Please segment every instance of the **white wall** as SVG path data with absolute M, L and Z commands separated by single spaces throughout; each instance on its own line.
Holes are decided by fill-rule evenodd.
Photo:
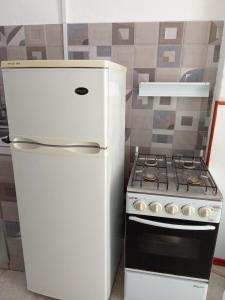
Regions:
M 214 94 L 214 99 L 216 100 L 225 101 L 225 27 L 223 31 L 223 36 L 221 48 L 220 53 L 220 62 L 218 68 L 217 78 L 216 83 Z M 225 16 L 225 12 L 224 10 L 224 14 Z
M 225 0 L 107 0 L 68 0 L 68 11 L 67 20 L 69 23 L 100 22 L 115 22 L 144 21 L 189 20 L 219 20 L 224 19 L 225 9 Z
M 118 22 L 141 21 L 190 20 L 219 20 L 224 19 L 225 9 L 225 0 L 135 0 L 66 0 L 68 8 L 67 12 L 67 22 L 74 22 L 78 23 L 91 22 Z M 0 0 L 0 25 L 40 24 L 62 23 L 61 12 L 61 1 L 65 0 Z
M 225 198 L 225 175 L 224 177 L 225 171 L 225 145 L 224 141 L 225 131 L 225 106 L 219 106 L 218 109 L 217 119 L 215 129 L 212 148 L 211 151 L 211 155 L 209 165 L 210 170 L 214 178 L 222 193 Z M 225 233 L 225 205 L 223 205 L 223 210 L 217 243 L 215 255 L 217 257 L 225 259 L 225 237 L 224 239 Z
M 62 22 L 61 17 L 61 0 L 0 0 L 0 25 L 16 25 L 39 24 L 56 24 Z

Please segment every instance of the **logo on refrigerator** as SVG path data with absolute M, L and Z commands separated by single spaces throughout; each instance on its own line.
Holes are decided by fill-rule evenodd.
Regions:
M 75 89 L 74 92 L 79 95 L 85 95 L 90 91 L 86 88 L 84 87 L 79 87 Z
M 194 285 L 192 286 L 196 288 L 204 289 L 204 286 Z

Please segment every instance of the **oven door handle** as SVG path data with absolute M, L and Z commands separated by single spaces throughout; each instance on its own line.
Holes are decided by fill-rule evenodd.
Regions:
M 152 221 L 136 217 L 132 216 L 129 216 L 129 220 L 148 225 L 164 228 L 170 229 L 185 230 L 200 230 L 204 231 L 211 230 L 215 230 L 215 226 L 209 225 L 188 225 L 181 225 L 164 223 Z

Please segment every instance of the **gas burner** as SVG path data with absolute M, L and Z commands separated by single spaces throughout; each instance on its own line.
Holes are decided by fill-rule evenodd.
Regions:
M 159 189 L 166 190 L 168 189 L 168 185 L 167 162 L 167 158 L 165 155 L 149 154 L 138 154 L 136 161 L 134 173 L 131 184 L 133 187 L 138 186 L 138 188 L 143 189 L 141 188 L 151 189 L 151 188 L 159 190 Z
M 187 178 L 187 181 L 189 184 L 196 185 L 196 186 L 201 185 L 202 181 L 201 180 L 198 176 L 191 176 Z
M 186 169 L 191 169 L 191 170 L 195 169 L 195 165 L 193 161 L 191 162 L 187 161 L 183 163 L 183 167 Z
M 156 175 L 152 174 L 147 174 L 143 175 L 144 182 L 145 181 L 154 182 L 158 180 L 158 177 Z
M 156 159 L 149 159 L 145 161 L 144 165 L 148 167 L 153 167 L 158 166 L 158 163 Z

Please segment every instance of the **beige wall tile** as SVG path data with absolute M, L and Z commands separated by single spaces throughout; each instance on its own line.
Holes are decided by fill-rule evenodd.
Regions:
M 180 69 L 178 68 L 157 68 L 156 71 L 156 79 L 154 80 L 161 82 L 174 82 L 179 81 L 180 77 Z
M 197 130 L 196 132 L 192 131 L 176 130 L 174 133 L 173 145 L 173 149 L 180 150 L 194 150 L 196 146 L 197 140 Z
M 177 101 L 177 111 L 195 111 L 200 111 L 202 102 L 202 99 L 200 98 L 187 98 L 179 97 Z
M 152 68 L 156 67 L 157 55 L 157 47 L 155 46 L 135 46 L 135 54 L 134 67 L 139 68 L 148 68 L 148 67 Z
M 152 130 L 136 129 L 132 129 L 131 132 L 131 146 L 135 146 L 150 147 L 151 143 L 152 136 L 151 131 Z
M 7 47 L 7 60 L 22 60 L 27 59 L 26 47 L 24 46 L 9 46 L 11 47 Z
M 51 60 L 51 59 L 53 60 L 64 59 L 64 52 L 63 47 L 49 46 L 47 48 L 47 59 Z
M 157 22 L 146 22 L 141 23 L 135 23 L 135 44 L 156 44 L 158 43 L 159 29 L 159 23 Z
M 133 109 L 132 112 L 131 128 L 146 129 L 152 129 L 153 125 L 153 111 L 151 110 L 137 109 Z
M 88 26 L 89 40 L 89 44 L 92 45 L 112 45 L 112 24 L 110 23 L 101 23 L 99 24 L 89 24 Z
M 182 48 L 181 62 L 181 66 L 184 67 L 189 68 L 204 68 L 205 64 L 206 64 L 208 47 L 203 45 L 184 45 Z
M 128 69 L 132 69 L 134 65 L 134 47 L 132 46 L 112 46 L 112 61 L 120 64 L 126 66 Z
M 184 44 L 208 44 L 209 39 L 210 27 L 210 22 L 208 21 L 201 22 L 197 21 L 188 21 L 190 22 L 185 22 L 184 29 L 184 41 L 183 39 Z

